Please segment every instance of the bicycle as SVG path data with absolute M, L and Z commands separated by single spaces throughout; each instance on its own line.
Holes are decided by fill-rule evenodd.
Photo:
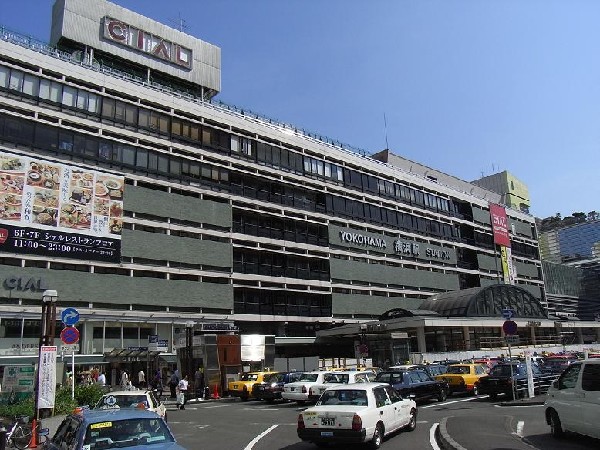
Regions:
M 16 420 L 7 432 L 6 437 L 6 448 L 15 448 L 19 450 L 26 450 L 31 440 L 32 433 L 31 428 L 27 426 L 29 420 L 29 416 L 21 416 L 16 418 Z

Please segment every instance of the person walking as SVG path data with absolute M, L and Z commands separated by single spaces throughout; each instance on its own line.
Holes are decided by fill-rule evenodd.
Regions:
M 187 393 L 188 389 L 188 379 L 187 374 L 184 378 L 179 381 L 177 388 L 177 405 L 180 410 L 184 410 L 185 408 L 185 397 Z
M 144 373 L 143 369 L 139 369 L 141 370 L 138 373 L 138 388 L 141 389 L 145 389 L 146 387 L 145 373 Z
M 103 387 L 106 385 L 106 379 L 105 375 L 101 370 L 97 378 L 97 384 L 98 384 Z
M 204 375 L 203 370 L 200 366 L 196 371 L 194 375 L 194 385 L 195 393 L 196 397 L 197 397 L 202 400 L 204 396 Z
M 126 371 L 124 369 L 121 374 L 121 383 L 120 383 L 123 390 L 127 390 L 128 389 L 129 381 L 129 377 Z
M 180 380 L 179 375 L 179 371 L 175 370 L 171 376 L 170 381 L 169 379 L 170 394 L 170 398 L 172 399 L 176 399 L 176 390 Z

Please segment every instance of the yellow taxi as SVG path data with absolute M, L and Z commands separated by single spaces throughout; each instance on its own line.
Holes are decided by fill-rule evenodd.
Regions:
M 478 395 L 479 383 L 480 378 L 487 375 L 486 367 L 479 364 L 474 364 L 463 363 L 457 364 L 449 365 L 446 373 L 433 377 L 439 381 L 446 381 L 449 385 L 449 394 L 456 393 L 462 393 L 466 392 L 474 395 Z
M 236 381 L 232 381 L 228 383 L 228 389 L 229 395 L 236 397 L 240 397 L 242 401 L 246 401 L 252 397 L 252 388 L 255 383 L 262 383 L 266 375 L 277 373 L 273 371 L 260 371 L 258 372 L 245 372 L 241 374 L 240 379 Z

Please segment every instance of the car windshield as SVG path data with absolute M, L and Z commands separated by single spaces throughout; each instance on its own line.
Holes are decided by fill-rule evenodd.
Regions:
M 447 370 L 448 375 L 449 374 L 469 374 L 470 372 L 469 367 L 467 366 L 449 366 Z
M 138 407 L 141 402 L 147 409 L 149 406 L 147 396 L 144 394 L 135 394 L 115 395 L 111 394 L 103 396 L 97 404 L 95 408 L 106 408 L 104 407 L 112 408 L 116 406 L 123 408 Z
M 318 376 L 318 374 L 306 373 L 300 377 L 299 381 L 303 381 L 314 382 L 317 380 Z
M 511 365 L 498 365 L 494 367 L 493 367 L 489 373 L 490 376 L 505 376 L 510 377 L 511 375 Z M 521 370 L 520 371 L 520 366 L 514 365 L 512 365 L 512 374 L 520 374 Z
M 156 444 L 170 442 L 175 442 L 173 437 L 163 420 L 159 418 L 133 418 L 123 420 L 94 423 L 88 425 L 83 443 L 85 448 L 92 450 L 108 449 L 115 448 L 122 448 L 132 446 L 149 446 Z
M 367 396 L 365 390 L 328 390 L 323 393 L 318 403 L 320 405 L 344 405 L 367 406 Z
M 330 374 L 326 374 L 324 377 L 324 382 L 329 383 L 348 383 L 349 379 L 349 375 L 347 374 L 332 373 Z

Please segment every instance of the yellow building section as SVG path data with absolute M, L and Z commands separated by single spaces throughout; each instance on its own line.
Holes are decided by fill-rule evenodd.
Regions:
M 505 172 L 506 182 L 508 188 L 505 201 L 508 206 L 520 210 L 529 209 L 531 205 L 530 200 L 529 193 L 527 185 L 508 172 Z

